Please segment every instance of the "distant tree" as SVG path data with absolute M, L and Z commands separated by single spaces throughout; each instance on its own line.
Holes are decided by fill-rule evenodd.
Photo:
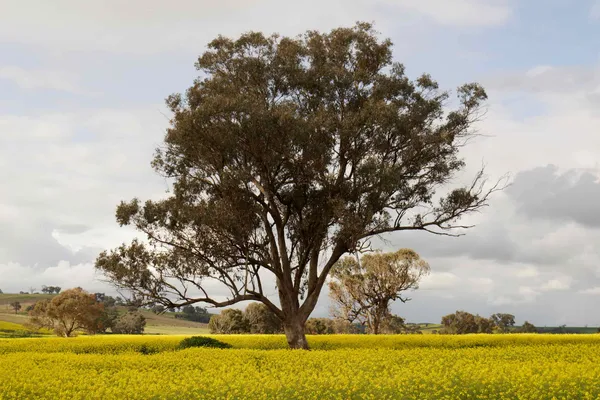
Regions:
M 61 290 L 61 288 L 57 286 L 49 286 L 43 285 L 42 288 L 42 293 L 47 294 L 59 294 Z
M 116 334 L 143 334 L 146 324 L 146 318 L 138 311 L 128 311 L 128 312 L 120 316 L 115 322 L 111 329 L 112 332 Z
M 502 313 L 495 313 L 490 318 L 501 333 L 508 333 L 515 324 L 515 319 L 514 315 L 510 314 Z
M 0 288 L 0 294 L 3 294 L 3 292 Z
M 165 308 L 163 305 L 157 304 L 152 307 L 151 310 L 154 314 L 160 314 L 164 313 L 166 309 Z
M 83 330 L 89 333 L 95 333 L 102 330 L 101 320 L 104 312 L 104 306 L 96 301 L 96 297 L 80 288 L 76 288 L 67 290 L 52 298 L 37 302 L 30 314 L 32 325 L 40 328 L 42 327 L 55 330 L 54 331 L 58 336 L 70 337 L 78 330 Z
M 19 301 L 15 301 L 15 302 L 10 303 L 10 307 L 14 310 L 15 314 L 16 314 L 21 310 L 22 306 L 20 302 Z
M 390 314 L 383 322 L 381 326 L 381 333 L 390 334 L 399 334 L 404 331 L 406 327 L 404 318 L 399 316 Z
M 489 318 L 481 317 L 483 316 L 476 315 L 475 318 L 475 323 L 477 324 L 478 328 L 478 333 L 485 333 L 489 334 L 493 333 L 495 325 L 493 320 Z
M 332 328 L 335 334 L 354 334 L 361 333 L 360 329 L 356 324 L 352 323 L 347 320 L 339 318 L 333 318 L 332 321 Z
M 104 312 L 100 318 L 99 325 L 99 332 L 105 332 L 109 329 L 113 329 L 114 325 L 119 317 L 119 314 L 116 305 L 116 301 L 114 297 L 108 296 L 103 293 L 94 293 L 94 296 L 97 302 L 102 304 L 104 308 Z
M 306 333 L 315 335 L 328 334 L 334 334 L 335 332 L 333 324 L 333 320 L 328 318 L 309 318 L 306 323 Z
M 119 318 L 119 313 L 116 307 L 112 306 L 113 307 L 108 307 L 104 306 L 104 311 L 100 317 L 98 323 L 98 332 L 105 332 L 110 329 L 112 331 L 116 323 Z
M 352 321 L 366 322 L 370 333 L 378 334 L 381 326 L 390 315 L 390 302 L 397 300 L 404 302 L 411 300 L 403 296 L 403 292 L 416 289 L 421 278 L 429 273 L 429 266 L 415 251 L 408 249 L 402 249 L 396 252 L 390 253 L 377 252 L 370 254 L 366 254 L 359 260 L 353 257 L 346 257 L 337 262 L 332 269 L 332 280 L 329 285 L 330 296 L 334 304 L 334 316 Z
M 405 324 L 404 329 L 399 333 L 406 334 L 423 334 L 422 330 L 421 332 L 421 327 L 417 324 Z
M 479 331 L 479 327 L 477 323 L 476 316 L 467 312 L 463 311 L 456 311 L 455 313 L 447 315 L 442 318 L 441 323 L 443 327 L 442 333 L 459 334 L 476 333 Z
M 299 37 L 266 36 L 255 31 L 233 39 L 218 36 L 196 63 L 201 75 L 183 95 L 175 94 L 168 98 L 171 125 L 152 165 L 157 172 L 172 182 L 171 195 L 163 200 L 142 202 L 136 199 L 119 204 L 116 215 L 119 224 L 136 227 L 150 242 L 136 241 L 100 255 L 95 266 L 117 285 L 170 307 L 201 301 L 221 308 L 245 301 L 261 301 L 282 319 L 290 348 L 308 348 L 303 327 L 313 311 L 332 268 L 341 256 L 358 250 L 373 237 L 397 231 L 414 230 L 451 234 L 461 217 L 481 209 L 497 186 L 485 187 L 482 170 L 469 185 L 439 194 L 465 166 L 458 154 L 470 138 L 487 96 L 482 86 L 470 82 L 457 90 L 456 109 L 449 109 L 448 96 L 428 74 L 411 81 L 401 64 L 393 62 L 391 41 L 380 38 L 369 23 L 358 23 L 355 27 L 335 29 L 326 33 L 310 31 Z M 278 302 L 267 297 L 265 276 L 277 283 Z M 214 296 L 214 282 L 230 292 L 224 300 Z
M 389 315 L 384 321 L 381 327 L 381 333 L 390 334 L 423 334 L 419 326 L 415 324 L 407 324 L 404 318 L 397 315 Z
M 111 296 L 104 296 L 102 302 L 106 308 L 111 307 L 115 307 L 118 305 L 117 300 L 119 298 L 115 298 Z
M 519 333 L 536 333 L 539 331 L 538 330 L 534 325 L 527 321 L 525 321 L 521 327 L 517 330 Z
M 203 323 L 208 323 L 212 315 L 208 312 L 206 308 L 188 305 L 181 308 L 181 314 L 176 314 L 175 318 L 188 320 L 191 321 Z
M 250 330 L 246 319 L 242 311 L 237 309 L 225 309 L 220 314 L 211 316 L 208 327 L 212 333 L 231 334 L 248 333 Z
M 259 303 L 250 303 L 244 311 L 244 316 L 249 326 L 250 333 L 265 334 L 270 334 L 283 332 L 283 327 L 282 322 L 266 305 Z

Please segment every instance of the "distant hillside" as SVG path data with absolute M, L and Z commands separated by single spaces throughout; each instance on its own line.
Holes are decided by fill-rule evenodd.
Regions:
M 0 294 L 0 330 L 3 330 L 2 326 L 11 326 L 13 330 L 23 329 L 22 324 L 26 324 L 29 318 L 25 309 L 38 301 L 52 298 L 57 295 L 47 294 Z M 209 332 L 207 324 L 199 323 L 175 318 L 176 313 L 155 314 L 149 310 L 143 309 L 140 310 L 147 320 L 147 323 L 145 332 L 151 334 L 204 334 Z M 21 303 L 21 309 L 16 315 L 10 304 L 17 301 Z M 119 313 L 125 313 L 128 307 L 122 306 L 118 306 Z
M 25 324 L 28 320 L 28 316 L 26 310 L 27 307 L 34 304 L 38 301 L 51 298 L 56 295 L 44 294 L 0 294 L 0 322 L 6 322 L 18 324 Z M 20 302 L 22 308 L 16 315 L 10 304 L 14 302 Z

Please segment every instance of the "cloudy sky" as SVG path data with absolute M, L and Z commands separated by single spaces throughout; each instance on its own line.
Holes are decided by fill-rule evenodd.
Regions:
M 394 41 L 394 59 L 405 64 L 411 77 L 427 71 L 447 90 L 469 81 L 482 82 L 490 97 L 486 117 L 477 127 L 482 135 L 462 153 L 469 164 L 464 176 L 471 174 L 484 162 L 491 178 L 511 173 L 512 186 L 494 197 L 489 208 L 469 220 L 478 224 L 460 239 L 408 233 L 387 236 L 382 248 L 412 247 L 431 263 L 432 273 L 413 294 L 411 303 L 394 305 L 394 311 L 412 321 L 438 322 L 441 316 L 460 309 L 484 315 L 508 311 L 537 325 L 600 325 L 600 132 L 600 2 L 581 0 L 306 0 L 301 2 L 282 0 L 131 0 L 127 1 L 29 0 L 0 0 L 0 283 L 0 288 L 7 293 L 46 285 L 112 291 L 94 272 L 93 261 L 100 250 L 128 241 L 135 233 L 118 227 L 114 219 L 115 206 L 121 199 L 162 197 L 167 185 L 148 166 L 155 147 L 161 142 L 168 118 L 163 99 L 169 94 L 185 90 L 195 78 L 194 60 L 217 34 L 233 36 L 249 30 L 295 35 L 309 29 L 327 30 L 360 20 L 375 22 L 376 29 Z M 318 305 L 315 315 L 327 314 L 326 300 Z

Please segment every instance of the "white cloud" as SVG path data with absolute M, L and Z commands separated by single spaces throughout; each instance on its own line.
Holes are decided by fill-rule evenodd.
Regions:
M 164 179 L 155 174 L 150 165 L 155 148 L 162 140 L 166 119 L 154 106 L 142 109 L 120 110 L 80 110 L 76 112 L 17 116 L 0 116 L 0 179 L 4 182 L 3 195 L 0 201 L 0 262 L 36 262 L 41 264 L 67 259 L 80 250 L 85 251 L 86 260 L 95 257 L 91 248 L 113 247 L 133 237 L 133 231 L 118 226 L 114 219 L 115 208 L 119 202 L 138 196 L 143 199 L 162 197 L 166 188 Z M 85 232 L 69 233 L 62 226 L 86 225 Z
M 518 269 L 515 273 L 516 276 L 520 278 L 531 278 L 536 277 L 540 274 L 536 267 L 530 266 L 526 266 L 523 268 Z
M 474 278 L 469 278 L 468 281 L 471 287 L 471 291 L 474 293 L 479 293 L 488 294 L 493 290 L 494 286 L 494 282 L 491 278 L 487 277 L 476 277 Z
M 530 69 L 526 72 L 526 75 L 530 77 L 534 77 L 543 74 L 552 70 L 552 67 L 547 65 L 540 65 L 542 66 L 537 66 Z
M 570 288 L 571 284 L 572 278 L 568 277 L 564 277 L 560 278 L 551 279 L 540 286 L 540 291 L 547 291 L 566 290 Z
M 518 292 L 522 297 L 522 301 L 529 302 L 535 300 L 535 299 L 539 294 L 540 293 L 533 288 L 528 286 L 521 286 L 518 288 Z
M 209 0 L 178 0 L 167 2 L 160 0 L 99 1 L 55 0 L 51 2 L 39 0 L 3 0 L 0 18 L 0 41 L 40 46 L 56 50 L 95 50 L 133 54 L 153 54 L 161 52 L 194 51 L 218 34 L 235 35 L 249 30 L 274 31 L 284 34 L 297 34 L 307 29 L 328 29 L 342 25 L 352 25 L 356 20 L 375 21 L 386 21 L 387 6 L 400 8 L 410 13 L 397 12 L 390 26 L 396 29 L 398 17 L 406 24 L 418 23 L 410 12 L 427 16 L 439 24 L 458 26 L 478 26 L 499 25 L 508 19 L 511 11 L 505 1 L 473 0 L 456 0 L 452 1 L 434 0 L 384 0 L 377 2 L 366 0 L 345 1 L 341 0 L 308 0 L 301 2 L 289 0 L 224 0 L 217 2 Z
M 454 274 L 450 272 L 432 272 L 421 280 L 420 286 L 420 290 L 432 290 L 449 289 L 454 287 L 459 283 L 459 278 Z
M 29 266 L 25 266 L 14 263 L 0 264 L 0 275 L 2 278 L 0 289 L 6 293 L 17 293 L 20 291 L 27 291 L 31 288 L 41 289 L 42 285 L 53 286 L 59 286 L 65 289 L 81 286 L 86 290 L 92 292 L 102 292 L 113 293 L 115 289 L 101 280 L 101 276 L 97 274 L 92 264 L 84 264 L 72 265 L 65 261 L 61 261 L 57 265 L 41 269 Z
M 48 89 L 80 94 L 85 93 L 74 81 L 73 76 L 64 72 L 48 70 L 28 70 L 15 66 L 2 66 L 0 69 L 0 79 L 10 80 L 23 89 L 31 90 L 36 89 Z
M 500 25 L 504 23 L 510 18 L 512 11 L 507 1 L 471 0 L 422 0 L 418 1 L 408 0 L 384 0 L 391 5 L 395 5 L 410 10 L 416 11 L 429 17 L 441 24 L 459 26 L 491 26 Z
M 579 293 L 591 295 L 600 295 L 600 286 L 595 286 L 597 287 L 587 288 L 589 289 L 580 290 Z

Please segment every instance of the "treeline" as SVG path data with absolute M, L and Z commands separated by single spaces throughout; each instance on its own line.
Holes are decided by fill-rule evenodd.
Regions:
M 156 314 L 162 314 L 168 312 L 174 314 L 174 319 L 181 319 L 194 322 L 203 323 L 207 324 L 210 320 L 211 316 L 216 314 L 209 313 L 207 309 L 202 307 L 195 306 L 189 305 L 179 308 L 167 308 L 161 304 L 149 304 L 144 306 L 140 306 L 141 308 L 145 308 L 151 311 Z
M 455 313 L 444 316 L 441 321 L 442 328 L 438 331 L 433 331 L 432 333 L 448 334 L 493 333 L 508 333 L 512 332 L 517 333 L 537 333 L 538 329 L 526 320 L 521 327 L 515 328 L 515 319 L 514 315 L 505 313 L 498 313 L 491 315 L 488 319 L 479 315 L 474 315 L 465 311 L 456 311 Z
M 208 326 L 212 334 L 242 334 L 246 333 L 267 334 L 284 333 L 282 321 L 265 305 L 260 303 L 250 303 L 244 311 L 237 309 L 225 309 L 220 314 L 211 316 Z M 305 324 L 305 330 L 307 334 L 350 334 L 369 333 L 369 328 L 363 324 L 355 323 L 339 318 L 309 318 Z M 403 318 L 395 315 L 390 315 L 382 322 L 379 333 L 394 334 L 422 334 L 417 324 L 407 324 Z

